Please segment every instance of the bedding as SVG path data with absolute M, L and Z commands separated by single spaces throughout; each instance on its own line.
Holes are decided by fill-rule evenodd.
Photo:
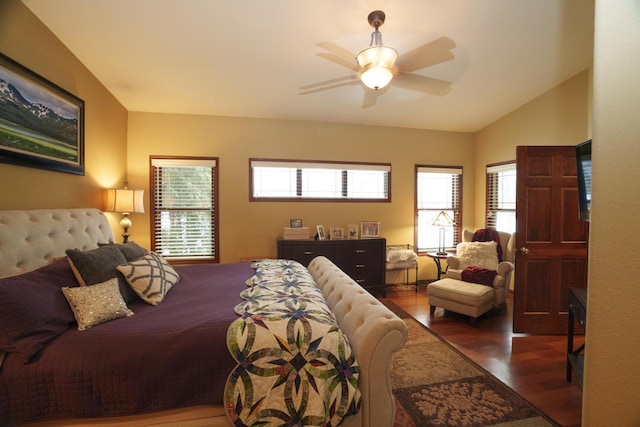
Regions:
M 361 394 L 358 388 L 359 367 L 351 348 L 309 271 L 296 261 L 282 260 L 261 260 L 255 263 L 256 275 L 247 282 L 252 287 L 240 295 L 247 301 L 236 306 L 236 312 L 241 316 L 230 325 L 227 336 L 227 343 L 229 350 L 238 364 L 229 376 L 225 392 L 225 406 L 230 420 L 235 426 L 267 425 L 307 425 L 338 426 L 346 416 L 355 415 L 359 411 Z
M 162 304 L 153 306 L 139 299 L 128 304 L 134 316 L 115 319 L 83 331 L 77 331 L 69 305 L 56 308 L 66 313 L 58 323 L 64 330 L 41 351 L 36 359 L 25 365 L 24 357 L 7 354 L 0 372 L 0 426 L 52 418 L 101 417 L 135 414 L 190 405 L 222 405 L 225 381 L 236 364 L 224 346 L 228 325 L 238 317 L 232 308 L 242 301 L 239 293 L 246 289 L 245 280 L 255 272 L 249 263 L 234 264 L 205 264 L 174 267 L 181 277 L 180 284 L 170 290 Z M 54 268 L 68 270 L 61 276 L 75 280 L 67 260 L 60 260 Z M 54 286 L 65 304 L 61 289 L 68 281 L 58 279 Z M 20 281 L 20 277 L 3 279 L 13 284 Z M 47 338 L 59 332 L 59 328 L 52 333 L 47 331 Z

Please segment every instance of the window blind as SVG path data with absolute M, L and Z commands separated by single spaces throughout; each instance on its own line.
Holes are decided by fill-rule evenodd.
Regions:
M 445 247 L 453 248 L 457 245 L 462 215 L 461 203 L 462 199 L 462 168 L 446 166 L 418 166 L 416 168 L 416 203 L 417 245 L 418 251 L 424 252 L 435 249 L 439 246 L 440 227 L 432 225 L 435 219 L 442 210 L 453 219 L 454 225 L 445 228 Z
M 261 159 L 262 160 L 251 159 L 250 164 L 251 200 L 297 200 L 301 199 L 320 200 L 369 200 L 390 201 L 390 164 L 369 164 L 338 162 L 311 162 Z
M 151 158 L 153 182 L 153 220 L 152 249 L 168 259 L 204 259 L 218 261 L 217 238 L 217 158 Z
M 486 214 L 485 227 L 492 228 L 502 231 L 515 232 L 516 186 L 516 166 L 515 162 L 505 163 L 492 165 L 488 165 L 486 169 Z

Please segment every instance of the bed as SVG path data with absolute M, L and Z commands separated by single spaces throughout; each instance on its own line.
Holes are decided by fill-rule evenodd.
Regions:
M 163 266 L 164 260 L 155 254 L 137 253 L 137 248 L 111 244 L 113 236 L 106 217 L 97 209 L 54 209 L 23 211 L 0 211 L 0 341 L 3 351 L 0 357 L 0 425 L 229 425 L 230 399 L 226 400 L 232 376 L 242 365 L 227 348 L 232 325 L 248 317 L 237 310 L 248 305 L 240 295 L 248 291 L 248 279 L 257 277 L 257 271 L 271 261 L 282 269 L 282 262 L 269 259 L 267 263 L 202 264 L 183 266 Z M 324 257 L 317 257 L 304 272 L 313 280 L 357 361 L 359 410 L 345 418 L 343 425 L 388 426 L 393 424 L 394 404 L 389 376 L 391 356 L 407 339 L 407 328 L 400 319 Z M 123 305 L 110 299 L 114 289 L 124 296 L 122 277 L 138 279 L 145 276 L 141 261 L 156 262 L 166 288 L 158 302 L 157 292 L 143 291 Z M 78 275 L 83 269 L 107 266 L 96 274 L 95 280 L 112 271 L 114 262 L 120 269 L 115 278 L 79 286 Z M 73 304 L 87 300 L 102 307 L 115 305 L 107 315 L 115 317 L 105 322 L 92 312 L 88 317 Z M 94 252 L 113 257 L 91 259 Z M 79 288 L 91 288 L 91 295 Z

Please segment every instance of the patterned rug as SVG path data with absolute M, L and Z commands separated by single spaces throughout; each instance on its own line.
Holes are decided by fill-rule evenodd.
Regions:
M 432 332 L 390 301 L 383 300 L 384 304 L 405 321 L 409 329 L 409 337 L 405 346 L 394 355 L 391 380 L 396 401 L 396 414 L 394 427 L 453 426 L 524 426 L 528 427 L 549 426 L 559 426 L 555 422 L 514 391 Z

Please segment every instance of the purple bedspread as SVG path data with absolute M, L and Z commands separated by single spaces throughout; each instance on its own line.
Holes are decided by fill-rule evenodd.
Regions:
M 36 361 L 25 365 L 16 357 L 8 355 L 0 371 L 0 426 L 39 420 L 61 418 L 102 417 L 128 415 L 186 406 L 209 404 L 222 404 L 225 382 L 235 363 L 226 348 L 226 334 L 229 324 L 238 317 L 233 307 L 241 301 L 239 293 L 246 288 L 245 281 L 255 273 L 248 263 L 234 264 L 207 264 L 174 267 L 182 277 L 180 283 L 170 290 L 162 304 L 153 307 L 139 300 L 128 304 L 135 316 L 114 320 L 81 332 L 75 330 L 75 324 L 49 344 Z

